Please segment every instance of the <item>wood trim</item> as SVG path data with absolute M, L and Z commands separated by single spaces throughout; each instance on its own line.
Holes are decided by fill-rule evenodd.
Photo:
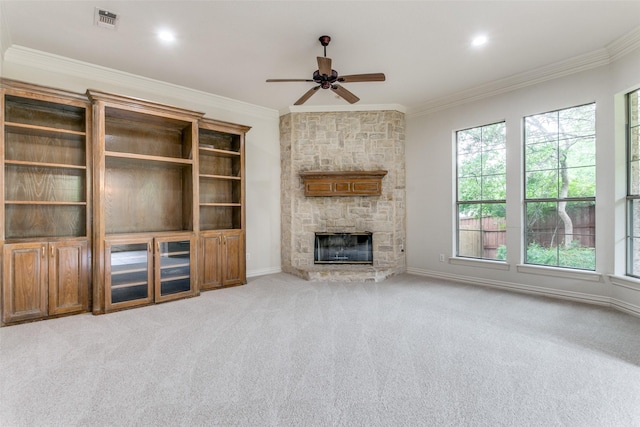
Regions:
M 389 172 L 385 170 L 379 170 L 375 171 L 308 171 L 299 173 L 303 183 L 305 196 L 380 196 L 382 189 L 382 179 Z
M 163 104 L 138 98 L 113 94 L 92 89 L 88 89 L 86 93 L 88 98 L 92 101 L 101 101 L 109 106 L 113 106 L 118 108 L 150 115 L 158 115 L 175 118 L 181 120 L 196 120 L 203 117 L 204 113 Z

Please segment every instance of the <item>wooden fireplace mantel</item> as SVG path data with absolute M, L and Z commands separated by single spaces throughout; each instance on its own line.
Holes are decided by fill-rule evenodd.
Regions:
M 382 178 L 388 173 L 385 169 L 375 171 L 306 171 L 299 174 L 303 182 L 305 196 L 376 196 L 381 194 L 382 186 Z

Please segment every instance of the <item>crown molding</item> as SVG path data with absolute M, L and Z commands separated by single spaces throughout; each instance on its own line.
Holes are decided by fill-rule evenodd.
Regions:
M 11 38 L 6 21 L 5 14 L 3 10 L 4 6 L 2 1 L 0 1 L 0 62 L 4 62 L 4 54 L 5 52 L 11 44 Z
M 640 48 L 640 27 L 635 29 L 606 46 L 606 48 L 610 56 L 610 62 L 616 61 L 622 57 Z
M 603 48 L 598 51 L 576 57 L 515 75 L 438 98 L 414 108 L 410 109 L 408 115 L 414 117 L 427 115 L 461 105 L 512 91 L 573 74 L 610 64 L 610 57 L 607 49 Z
M 407 117 L 415 117 L 428 115 L 432 113 L 519 89 L 607 65 L 640 48 L 640 26 L 605 47 L 596 51 L 574 57 L 532 70 L 504 78 L 438 98 L 408 110 Z
M 69 58 L 16 45 L 12 45 L 5 53 L 5 64 L 10 63 L 57 73 L 86 80 L 89 75 L 91 80 L 115 86 L 129 88 L 150 93 L 159 93 L 165 96 L 212 107 L 235 113 L 269 119 L 279 118 L 277 110 L 259 106 L 165 82 Z
M 290 106 L 284 109 L 280 110 L 280 115 L 285 115 L 289 113 L 307 113 L 330 112 L 350 112 L 373 111 L 397 111 L 401 113 L 406 113 L 406 107 L 399 104 L 375 104 L 355 105 L 349 104 L 351 105 L 329 105 L 307 106 Z

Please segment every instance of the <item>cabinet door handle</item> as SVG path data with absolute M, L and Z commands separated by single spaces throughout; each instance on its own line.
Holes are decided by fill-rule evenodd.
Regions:
M 150 254 L 151 250 L 151 243 L 148 243 L 148 251 Z
M 45 258 L 46 252 L 45 246 L 43 245 L 41 249 L 42 249 L 42 253 L 41 257 L 44 258 Z
M 160 253 L 160 244 L 161 243 L 157 242 L 157 252 Z
M 50 254 L 52 258 L 55 256 L 54 247 L 53 245 L 50 245 Z

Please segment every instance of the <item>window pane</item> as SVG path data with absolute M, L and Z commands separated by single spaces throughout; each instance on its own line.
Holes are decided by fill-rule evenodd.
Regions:
M 457 148 L 458 154 L 466 153 L 476 151 L 480 151 L 481 143 L 482 139 L 481 138 L 482 133 L 480 128 L 467 129 L 469 130 L 458 131 L 456 135 L 457 141 Z
M 506 125 L 504 122 L 491 125 L 485 126 L 481 128 L 482 130 L 483 150 L 485 151 L 489 150 L 504 149 L 506 148 Z
M 525 118 L 525 169 L 526 263 L 585 269 L 595 269 L 595 103 L 532 116 Z M 583 199 L 579 201 L 567 201 L 567 199 Z M 544 202 L 535 200 L 550 199 Z
M 558 112 L 551 112 L 549 113 L 541 114 L 525 118 L 525 140 L 529 143 L 536 143 L 546 141 L 556 141 L 558 138 Z
M 536 171 L 527 173 L 526 178 L 526 199 L 552 198 L 556 198 L 559 196 L 558 189 L 558 172 L 557 168 L 552 170 Z
M 629 185 L 628 194 L 633 195 L 639 195 L 640 193 L 640 127 L 636 127 L 629 130 L 629 157 L 630 155 L 629 163 Z
M 558 150 L 557 141 L 548 141 L 530 144 L 528 142 L 525 148 L 525 169 L 528 171 L 541 170 L 556 169 L 558 166 Z
M 628 222 L 629 226 L 630 236 L 636 238 L 640 238 L 640 200 L 630 200 L 630 211 L 628 212 L 629 218 Z M 638 249 L 640 250 L 640 246 Z
M 640 237 L 636 237 L 634 238 L 630 238 L 628 243 L 630 252 L 630 261 L 627 266 L 627 274 L 633 276 L 640 277 Z
M 506 149 L 495 149 L 484 153 L 482 159 L 482 170 L 484 175 L 506 174 Z
M 561 152 L 563 149 L 566 153 L 566 167 L 591 166 L 595 164 L 595 142 L 593 137 L 587 138 L 575 138 L 564 141 L 562 146 Z M 559 167 L 564 167 L 561 163 Z
M 458 256 L 488 259 L 500 259 L 504 260 L 506 257 L 506 220 L 504 214 L 507 206 L 503 203 L 496 204 L 488 203 L 487 204 L 459 205 L 458 236 Z M 473 215 L 465 215 L 465 212 L 471 214 Z
M 458 256 L 467 257 L 482 258 L 482 253 L 481 230 L 476 230 L 460 229 L 459 233 Z
M 563 173 L 566 173 L 566 179 L 568 183 L 567 194 L 566 196 L 561 195 L 561 197 L 593 197 L 595 196 L 595 166 L 590 166 L 588 167 L 581 167 L 564 170 L 560 170 L 561 182 L 563 182 Z
M 466 153 L 458 155 L 458 176 L 461 177 L 470 177 L 468 176 L 479 177 L 482 173 L 481 152 L 474 152 L 472 153 Z
M 595 104 L 589 104 L 587 105 L 561 110 L 558 112 L 559 128 L 559 139 L 561 140 L 572 139 L 578 136 L 586 136 L 595 134 Z
M 458 181 L 459 186 L 458 195 L 458 200 L 463 201 L 473 201 L 480 200 L 481 196 L 481 179 L 474 177 L 469 178 L 459 178 Z
M 504 201 L 506 197 L 506 128 L 504 122 L 456 132 L 458 172 L 457 189 L 458 214 L 457 235 L 457 256 L 496 259 L 506 259 L 506 243 L 505 206 Z M 459 203 L 461 202 L 477 202 L 475 203 Z
M 630 196 L 640 196 L 640 90 L 635 90 L 637 91 L 627 94 L 627 101 L 628 125 L 627 132 L 627 194 Z M 628 274 L 636 277 L 640 277 L 640 200 L 628 198 L 627 203 L 627 262 L 626 269 Z
M 557 245 L 553 244 L 554 240 L 554 236 L 553 233 L 528 233 L 527 238 L 527 245 L 525 249 L 525 262 L 531 264 L 553 266 L 557 266 L 558 260 Z
M 640 118 L 639 120 L 640 112 L 640 101 L 639 103 L 640 95 L 640 91 L 636 91 L 628 95 L 629 102 L 628 106 L 629 112 L 629 121 L 630 127 L 637 127 L 640 123 Z
M 595 202 L 547 202 L 541 203 L 533 202 L 526 204 L 527 222 L 526 262 L 532 264 L 595 270 Z
M 482 182 L 482 200 L 504 200 L 506 197 L 506 191 L 504 175 L 494 175 L 490 176 L 484 176 Z

